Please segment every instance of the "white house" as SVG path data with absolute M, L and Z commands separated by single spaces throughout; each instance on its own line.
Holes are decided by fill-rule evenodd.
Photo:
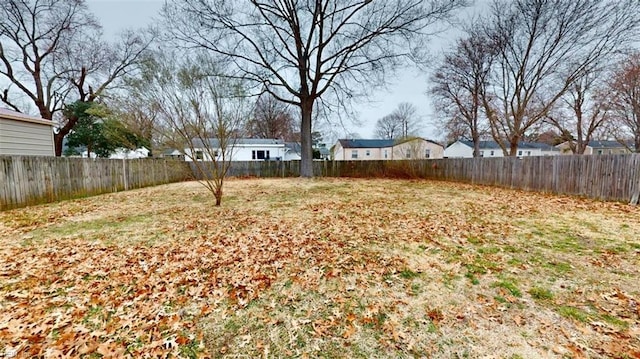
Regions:
M 231 161 L 254 161 L 277 160 L 284 160 L 287 150 L 283 141 L 274 139 L 236 139 L 226 152 L 230 157 Z M 189 149 L 184 149 L 185 161 L 191 161 L 197 160 L 212 161 L 211 153 L 212 150 L 220 161 L 222 157 L 219 142 L 216 138 L 207 139 L 208 143 L 206 147 L 202 140 L 198 139 L 193 140 L 194 153 Z
M 531 142 L 519 142 L 517 152 L 517 157 L 546 156 L 558 155 L 560 152 L 557 148 L 543 143 Z M 447 147 L 444 151 L 444 158 L 469 158 L 473 157 L 473 151 L 474 147 L 472 141 L 458 140 Z M 480 141 L 480 157 L 504 157 L 504 152 L 497 142 L 493 141 Z
M 286 142 L 285 145 L 285 154 L 283 159 L 284 161 L 301 160 L 301 147 L 300 143 L 296 142 Z
M 54 156 L 53 126 L 53 122 L 41 118 L 30 116 L 17 112 L 2 108 L 0 108 L 0 155 L 25 155 Z
M 433 141 L 417 137 L 403 140 L 365 139 L 339 139 L 336 144 L 332 147 L 333 159 L 337 161 L 382 160 L 424 159 L 435 158 L 442 158 L 444 153 L 443 146 Z
M 150 150 L 144 147 L 143 147 L 133 150 L 123 148 L 119 148 L 115 150 L 116 151 L 109 156 L 110 159 L 136 159 L 145 158 L 149 157 Z

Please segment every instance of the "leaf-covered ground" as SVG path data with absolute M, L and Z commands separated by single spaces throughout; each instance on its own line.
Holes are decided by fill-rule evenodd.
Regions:
M 24 357 L 271 357 L 384 358 L 388 357 L 595 358 L 640 358 L 640 207 L 484 187 L 426 181 L 265 179 L 228 181 L 222 208 L 212 207 L 213 199 L 199 183 L 182 183 L 10 211 L 0 213 L 0 355 L 15 350 Z

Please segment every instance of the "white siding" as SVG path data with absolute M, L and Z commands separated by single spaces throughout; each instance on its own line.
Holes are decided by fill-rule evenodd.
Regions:
M 54 155 L 53 133 L 51 124 L 43 124 L 4 118 L 0 118 L 0 155 L 29 155 L 52 156 Z
M 444 157 L 449 158 L 469 158 L 473 157 L 473 150 L 474 149 L 459 141 L 456 141 L 444 150 Z
M 393 155 L 391 159 L 399 160 L 400 159 L 439 159 L 444 157 L 444 150 L 441 145 L 422 139 L 416 139 L 410 141 L 404 142 L 393 147 Z M 427 158 L 427 149 L 430 155 Z M 408 152 L 411 157 L 406 157 Z
M 337 160 L 339 161 L 348 159 L 346 157 L 346 156 L 345 152 L 339 141 L 335 144 L 335 145 L 333 149 L 333 160 Z
M 260 145 L 242 144 L 236 144 L 231 150 L 227 150 L 227 154 L 231 154 L 231 161 L 253 161 L 253 151 L 269 151 L 269 159 L 274 160 L 279 159 L 284 161 L 285 153 L 285 148 L 284 144 L 264 144 Z M 191 156 L 191 152 L 189 149 L 185 149 L 185 161 L 192 161 L 193 156 Z M 210 161 L 211 159 L 209 155 L 203 150 L 203 155 L 204 159 Z M 255 161 L 264 161 L 261 159 L 255 159 Z M 219 157 L 220 161 L 221 157 Z
M 499 148 L 494 148 L 492 149 L 481 149 L 480 152 L 482 157 L 492 158 L 495 157 L 504 157 L 504 152 Z

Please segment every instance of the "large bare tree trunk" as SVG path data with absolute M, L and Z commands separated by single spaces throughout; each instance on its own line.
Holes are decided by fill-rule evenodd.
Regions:
M 509 152 L 509 156 L 515 156 L 517 155 L 519 138 L 512 138 L 509 145 L 510 145 Z
M 301 113 L 302 117 L 301 126 L 301 153 L 300 176 L 305 178 L 309 178 L 313 177 L 313 155 L 311 139 L 312 119 L 313 103 L 311 100 L 307 100 L 301 103 Z
M 478 135 L 474 135 L 472 139 L 474 147 L 473 153 L 473 157 L 480 157 L 480 146 L 479 137 Z

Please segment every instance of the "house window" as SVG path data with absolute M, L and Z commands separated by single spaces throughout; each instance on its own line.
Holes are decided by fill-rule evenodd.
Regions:
M 218 158 L 219 156 L 219 152 L 218 151 L 214 151 L 214 155 L 213 153 L 214 158 Z
M 407 159 L 411 158 L 411 152 L 412 151 L 408 150 L 406 152 L 406 157 Z
M 521 151 L 518 151 L 518 156 L 522 156 L 523 152 L 524 151 L 519 150 Z
M 480 151 L 479 154 L 480 157 L 484 157 L 484 151 Z
M 388 150 L 385 149 L 384 152 L 384 158 L 387 159 L 388 157 Z
M 597 154 L 600 155 L 604 154 L 603 153 L 603 150 L 598 150 Z
M 425 158 L 430 158 L 430 149 L 426 149 L 425 152 Z
M 490 156 L 494 156 L 494 151 L 492 151 L 494 150 L 490 151 Z
M 202 160 L 204 159 L 204 155 L 202 150 L 196 150 L 195 152 L 196 156 L 196 160 Z
M 351 157 L 353 159 L 357 159 L 358 157 L 358 151 L 356 150 L 352 150 Z
M 527 156 L 531 156 L 531 151 L 527 151 Z
M 365 156 L 369 157 L 371 155 L 371 151 L 370 150 L 366 150 L 365 155 Z
M 252 159 L 255 160 L 268 160 L 270 157 L 269 151 L 267 150 L 256 150 L 252 151 Z

